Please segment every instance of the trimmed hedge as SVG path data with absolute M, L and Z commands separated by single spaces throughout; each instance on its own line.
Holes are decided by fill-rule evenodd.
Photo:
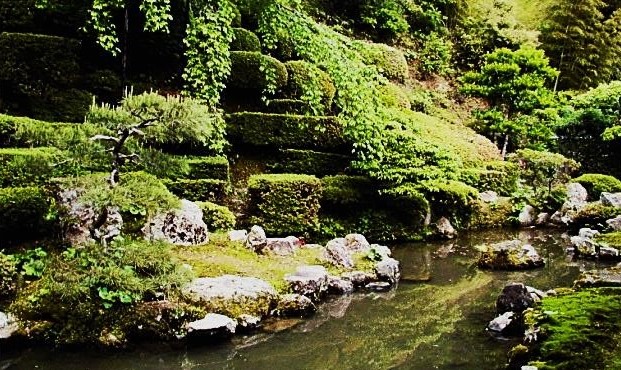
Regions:
M 261 43 L 257 35 L 250 31 L 243 28 L 233 28 L 233 40 L 230 46 L 230 51 L 237 51 L 260 52 L 261 50 Z
M 230 53 L 231 59 L 231 73 L 227 85 L 228 88 L 251 89 L 265 90 L 270 82 L 266 75 L 266 70 L 270 70 L 274 76 L 274 86 L 277 91 L 287 85 L 288 75 L 285 65 L 276 59 L 258 52 L 238 51 L 233 51 Z
M 52 177 L 65 175 L 71 173 L 70 162 L 66 162 L 68 158 L 62 151 L 55 148 L 34 148 L 30 149 L 12 148 L 0 149 L 0 187 L 15 187 L 36 185 L 44 183 Z
M 223 180 L 228 182 L 229 178 L 229 164 L 226 157 L 193 157 L 188 159 L 189 171 L 186 177 L 188 179 L 208 179 Z
M 203 220 L 207 225 L 209 231 L 226 231 L 231 230 L 235 227 L 236 221 L 235 215 L 226 207 L 210 202 L 196 202 L 203 212 Z
M 486 168 L 471 168 L 463 170 L 460 174 L 459 179 L 462 182 L 475 188 L 480 191 L 486 191 L 490 190 L 495 192 L 502 196 L 509 196 L 517 190 L 519 178 L 519 168 L 515 163 L 507 162 L 499 162 L 486 165 Z
M 211 179 L 180 179 L 178 180 L 172 180 L 164 181 L 164 183 L 169 190 L 178 197 L 194 201 L 202 201 L 221 202 L 225 200 L 228 193 L 228 187 L 229 185 L 227 181 Z
M 329 75 L 311 63 L 304 61 L 290 61 L 285 64 L 289 77 L 286 89 L 286 95 L 291 98 L 299 99 L 303 98 L 308 94 L 318 94 L 321 101 L 322 109 L 324 113 L 330 111 L 336 93 L 336 89 Z M 314 87 L 318 91 L 311 91 Z
M 426 196 L 424 197 L 429 201 L 431 208 L 432 218 L 437 219 L 441 217 L 449 217 L 454 226 L 458 227 L 462 226 L 469 220 L 479 193 L 476 189 L 460 181 L 448 180 L 432 180 L 414 187 Z
M 600 174 L 584 174 L 571 181 L 579 183 L 584 186 L 588 193 L 590 198 L 594 200 L 599 200 L 600 196 L 602 192 L 609 192 L 613 193 L 617 192 L 621 192 L 621 181 L 618 179 L 612 176 Z
M 304 174 L 314 175 L 320 177 L 338 174 L 344 172 L 349 165 L 352 158 L 344 155 L 331 153 L 318 152 L 310 150 L 284 149 L 286 150 L 280 150 L 277 156 L 277 162 L 268 165 L 268 169 L 272 172 Z
M 292 174 L 269 174 L 267 175 L 255 175 L 250 177 L 248 185 L 250 198 L 249 219 L 250 223 L 260 225 L 271 235 L 304 234 L 317 231 L 319 227 L 319 214 L 321 194 L 322 189 L 320 180 L 313 176 Z
M 265 109 L 267 113 L 278 114 L 285 114 L 304 115 L 308 113 L 311 109 L 309 103 L 302 100 L 290 99 L 274 99 L 267 102 L 266 109 Z
M 322 178 L 323 193 L 322 200 L 322 207 L 329 209 L 340 209 L 344 206 L 350 207 L 362 204 L 367 204 L 378 197 L 378 190 L 374 183 L 368 178 L 361 176 L 335 175 L 337 176 L 329 176 Z
M 342 128 L 335 117 L 320 117 L 243 112 L 226 115 L 227 131 L 233 141 L 243 144 L 258 146 L 268 146 L 280 149 L 307 149 L 331 151 L 345 150 L 345 142 L 342 136 Z
M 50 206 L 50 201 L 44 191 L 37 187 L 11 187 L 7 188 L 0 188 L 0 233 L 2 241 L 8 241 L 23 240 L 34 237 L 41 234 L 41 229 L 45 224 L 45 217 L 48 213 Z
M 409 76 L 407 60 L 402 52 L 397 49 L 384 44 L 379 44 L 362 42 L 357 44 L 359 52 L 366 64 L 375 66 L 381 75 L 392 81 L 399 82 L 404 82 Z

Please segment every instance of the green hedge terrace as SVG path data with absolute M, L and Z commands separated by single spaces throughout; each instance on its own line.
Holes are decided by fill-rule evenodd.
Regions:
M 67 175 L 72 173 L 72 162 L 64 152 L 56 148 L 33 148 L 29 149 L 19 148 L 5 148 L 0 150 L 0 187 L 28 186 L 42 184 L 52 177 Z
M 189 171 L 185 178 L 197 180 L 200 179 L 211 179 L 229 181 L 229 164 L 226 157 L 190 157 L 187 161 L 189 167 Z
M 228 181 L 212 179 L 181 179 L 177 180 L 165 180 L 164 183 L 169 190 L 178 197 L 194 201 L 208 201 L 218 203 L 222 203 L 226 198 L 228 193 L 229 187 Z
M 3 246 L 1 241 L 12 240 L 22 240 L 41 234 L 41 228 L 45 223 L 45 216 L 48 212 L 50 203 L 44 191 L 37 187 L 10 187 L 6 188 L 0 188 L 0 250 Z
M 329 116 L 321 117 L 244 112 L 231 114 L 226 116 L 228 134 L 231 140 L 240 144 L 271 147 L 277 149 L 308 149 L 341 153 L 348 152 L 345 141 L 343 137 L 342 128 L 335 117 Z
M 350 164 L 352 158 L 341 154 L 320 152 L 309 150 L 285 149 L 278 152 L 276 162 L 267 165 L 270 172 L 289 173 L 314 175 L 320 177 L 331 175 L 335 175 L 344 172 Z

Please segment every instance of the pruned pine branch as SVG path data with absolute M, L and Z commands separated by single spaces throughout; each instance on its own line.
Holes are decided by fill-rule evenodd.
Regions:
M 117 143 L 119 142 L 119 138 L 111 136 L 105 135 L 96 135 L 90 138 L 91 141 L 109 141 Z

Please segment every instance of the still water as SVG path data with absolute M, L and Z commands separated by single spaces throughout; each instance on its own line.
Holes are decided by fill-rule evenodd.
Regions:
M 514 281 L 523 282 L 542 290 L 571 285 L 582 270 L 596 268 L 593 262 L 571 261 L 564 252 L 570 241 L 557 230 L 500 230 L 466 234 L 451 242 L 419 243 L 395 246 L 392 251 L 402 265 L 403 279 L 396 290 L 386 293 L 356 294 L 331 300 L 321 306 L 317 314 L 308 320 L 283 320 L 266 324 L 265 331 L 246 337 L 237 337 L 232 342 L 216 346 L 186 348 L 152 347 L 117 353 L 74 352 L 31 349 L 9 354 L 0 352 L 0 368 L 19 369 L 76 369 L 111 370 L 134 369 L 355 369 L 503 369 L 507 351 L 515 341 L 490 337 L 485 330 L 486 323 L 494 317 L 495 298 L 506 283 Z M 475 267 L 476 253 L 472 247 L 483 242 L 495 242 L 518 237 L 533 244 L 547 262 L 545 268 L 523 272 L 482 272 Z

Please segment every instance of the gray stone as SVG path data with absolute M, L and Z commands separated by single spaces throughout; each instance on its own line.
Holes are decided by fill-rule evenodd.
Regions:
M 544 260 L 541 258 L 533 246 L 529 244 L 523 244 L 521 240 L 517 239 L 516 240 L 506 241 L 499 243 L 488 245 L 481 245 L 476 247 L 481 253 L 478 262 L 478 266 L 482 268 L 502 270 L 520 270 L 540 267 L 545 264 Z
M 534 224 L 536 217 L 536 212 L 535 208 L 530 205 L 525 205 L 522 209 L 518 216 L 518 220 L 521 226 L 530 226 Z
M 613 231 L 621 231 L 621 215 L 614 218 L 607 220 L 606 222 L 609 228 Z
M 209 313 L 203 319 L 188 323 L 186 327 L 188 333 L 187 338 L 193 340 L 203 340 L 222 339 L 230 337 L 235 333 L 237 325 L 236 321 L 224 315 Z
M 345 245 L 345 238 L 338 238 L 332 240 L 328 242 L 326 246 L 323 254 L 323 258 L 328 262 L 338 267 L 353 268 L 355 264 L 352 257 L 352 253 L 347 248 Z
M 496 301 L 496 309 L 498 314 L 509 312 L 521 313 L 528 308 L 533 306 L 535 301 L 525 285 L 521 283 L 510 283 L 505 286 Z
M 370 282 L 376 279 L 378 276 L 362 271 L 352 271 L 350 272 L 346 272 L 341 275 L 342 279 L 350 281 L 353 284 L 354 288 L 358 288 L 363 287 Z
M 283 256 L 294 255 L 302 244 L 300 240 L 293 236 L 289 236 L 285 238 L 268 238 L 265 246 L 261 250 L 257 251 L 263 254 L 273 254 Z
M 304 295 L 314 301 L 318 301 L 327 291 L 328 287 L 328 273 L 324 266 L 299 266 L 294 274 L 286 275 L 284 280 L 288 283 L 290 290 L 294 293 Z
M 161 214 L 155 216 L 143 227 L 142 231 L 146 239 L 152 241 L 164 241 L 175 245 L 182 246 L 202 245 L 209 241 L 208 231 L 207 226 L 203 220 L 203 213 L 199 206 L 193 202 L 184 199 L 182 200 L 180 209 L 174 210 Z
M 342 295 L 351 293 L 354 289 L 354 285 L 351 281 L 335 276 L 328 276 L 328 294 Z
M 438 235 L 438 236 L 449 239 L 452 239 L 456 237 L 457 233 L 453 226 L 452 226 L 450 222 L 446 217 L 441 217 L 435 224 L 436 231 Z
M 548 295 L 547 293 L 535 288 L 530 286 L 526 286 L 526 288 L 529 294 L 530 294 L 536 304 L 537 303 L 541 301 L 541 299 L 542 299 Z
M 368 252 L 371 246 L 367 240 L 363 235 L 359 234 L 348 234 L 344 239 L 344 244 L 346 249 L 350 252 Z
M 509 330 L 512 325 L 514 321 L 514 313 L 510 311 L 504 313 L 493 320 L 488 324 L 487 329 L 494 332 L 499 333 L 503 333 Z
M 544 213 L 539 213 L 536 218 L 535 223 L 538 226 L 543 226 L 549 223 L 551 217 L 549 213 L 548 213 L 542 212 Z
M 369 253 L 372 255 L 378 256 L 380 261 L 383 260 L 387 259 L 391 257 L 392 253 L 389 247 L 381 245 L 376 244 L 372 244 Z
M 522 365 L 520 370 L 538 370 L 538 367 L 534 366 L 524 365 L 523 367 Z
M 498 200 L 498 195 L 496 192 L 492 191 L 484 191 L 486 192 L 481 192 L 479 195 L 479 199 L 484 202 L 487 203 L 496 203 Z
M 235 242 L 244 242 L 247 240 L 248 232 L 245 230 L 232 230 L 228 232 L 229 240 Z
M 261 318 L 257 316 L 246 314 L 241 314 L 237 319 L 237 325 L 236 332 L 247 332 L 255 330 L 259 327 L 261 322 Z
M 567 197 L 564 203 L 558 213 L 553 214 L 551 218 L 552 223 L 560 225 L 566 225 L 570 224 L 577 213 L 587 205 L 588 194 L 586 189 L 580 183 L 570 183 L 566 185 L 567 191 Z
M 400 277 L 400 273 L 399 262 L 393 258 L 389 258 L 379 262 L 375 266 L 375 271 L 379 280 L 386 281 L 394 285 L 399 281 Z
M 18 329 L 18 325 L 15 319 L 10 314 L 6 314 L 0 311 L 0 340 L 8 339 L 12 337 Z
M 267 238 L 264 230 L 261 226 L 254 225 L 251 229 L 247 236 L 245 245 L 250 249 L 256 252 L 262 250 L 267 244 Z
M 614 193 L 602 192 L 600 196 L 600 200 L 603 206 L 609 206 L 617 208 L 621 208 L 621 193 Z
M 599 231 L 588 228 L 581 228 L 579 231 L 578 236 L 582 237 L 583 238 L 592 239 L 599 234 Z
M 383 292 L 386 291 L 390 290 L 392 286 L 390 283 L 386 282 L 372 282 L 365 285 L 365 289 L 371 291 Z
M 311 299 L 306 296 L 298 294 L 284 294 L 280 299 L 276 308 L 273 312 L 274 315 L 279 316 L 297 316 L 304 317 L 312 315 L 317 309 L 315 305 Z
M 621 287 L 621 267 L 612 267 L 612 268 L 597 270 L 592 270 L 584 272 L 580 275 L 578 279 L 574 282 L 574 286 L 583 288 L 594 287 Z
M 189 285 L 184 288 L 184 292 L 188 294 L 194 299 L 207 304 L 214 304 L 218 303 L 225 306 L 242 305 L 246 305 L 250 303 L 256 308 L 256 312 L 247 312 L 250 314 L 261 316 L 267 315 L 271 307 L 276 304 L 278 298 L 278 294 L 274 287 L 268 282 L 255 278 L 230 275 L 219 276 L 221 277 L 209 278 L 201 278 L 193 280 Z
M 567 201 L 574 203 L 586 203 L 588 199 L 588 193 L 585 187 L 579 183 L 570 183 L 566 185 L 567 193 Z

